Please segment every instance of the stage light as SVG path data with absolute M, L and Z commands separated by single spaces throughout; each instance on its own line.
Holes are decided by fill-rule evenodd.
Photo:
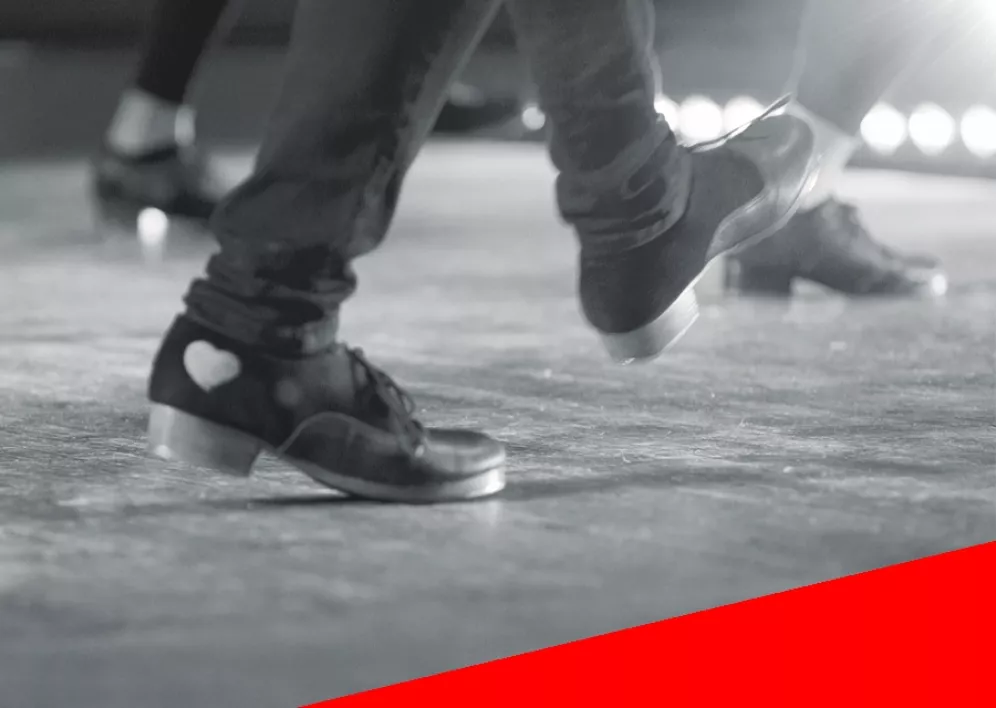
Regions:
M 907 139 L 907 122 L 904 115 L 890 105 L 882 103 L 875 106 L 862 121 L 860 129 L 861 135 L 867 145 L 877 152 L 886 155 L 895 153 Z
M 673 130 L 679 130 L 679 108 L 677 104 L 665 95 L 659 95 L 655 102 L 655 106 L 657 113 L 664 117 Z
M 920 106 L 912 114 L 909 121 L 909 131 L 911 139 L 924 154 L 931 156 L 940 155 L 951 145 L 955 138 L 957 126 L 954 120 L 944 109 L 937 105 L 928 103 Z
M 996 154 L 996 110 L 986 106 L 975 106 L 967 110 L 961 121 L 961 133 L 964 144 L 972 154 L 980 158 L 989 158 Z
M 684 139 L 693 142 L 698 142 L 716 139 L 723 134 L 723 111 L 714 101 L 702 96 L 690 96 L 679 106 L 679 121 L 680 131 Z
M 169 217 L 162 211 L 155 208 L 146 208 L 141 210 L 137 218 L 137 231 L 140 242 L 146 247 L 160 247 L 165 240 L 169 229 Z
M 542 110 L 535 104 L 527 104 L 523 109 L 521 116 L 521 121 L 526 128 L 532 131 L 540 131 L 545 127 L 546 121 L 546 117 Z
M 726 132 L 731 132 L 746 125 L 760 116 L 765 110 L 762 104 L 750 97 L 744 96 L 740 96 L 733 99 L 727 103 L 724 109 L 724 128 Z
M 980 6 L 984 14 L 984 19 L 988 22 L 990 26 L 996 28 L 996 5 L 990 0 L 976 0 Z

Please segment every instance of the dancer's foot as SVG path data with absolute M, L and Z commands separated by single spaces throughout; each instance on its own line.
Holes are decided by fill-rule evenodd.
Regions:
M 505 450 L 499 442 L 477 432 L 426 428 L 415 419 L 412 399 L 386 374 L 368 361 L 362 352 L 340 345 L 327 352 L 299 359 L 279 359 L 227 339 L 181 316 L 166 335 L 154 365 L 149 394 L 153 404 L 148 443 L 153 455 L 247 477 L 261 452 L 268 451 L 323 484 L 355 496 L 390 502 L 431 503 L 485 497 L 499 492 L 505 485 Z
M 582 248 L 580 268 L 580 298 L 586 318 L 600 333 L 611 356 L 621 363 L 653 359 L 676 341 L 693 325 L 699 313 L 693 287 L 711 260 L 753 244 L 775 233 L 793 217 L 812 182 L 817 162 L 812 131 L 803 120 L 789 115 L 764 117 L 733 136 L 711 148 L 692 148 L 686 156 L 691 165 L 690 195 L 684 215 L 673 227 L 641 246 L 617 252 L 588 253 Z
M 208 220 L 224 193 L 224 189 L 212 178 L 206 162 L 196 150 L 173 145 L 139 155 L 127 155 L 106 147 L 95 161 L 93 168 L 93 196 L 104 215 L 113 219 L 131 219 L 144 208 L 157 208 L 169 216 L 204 222 Z
M 874 239 L 861 221 L 856 208 L 830 198 L 815 209 L 799 213 L 777 234 L 729 259 L 726 265 L 726 287 L 729 292 L 751 295 L 789 296 L 795 280 L 809 280 L 850 296 L 941 296 L 947 292 L 948 279 L 939 261 L 927 256 L 901 254 Z

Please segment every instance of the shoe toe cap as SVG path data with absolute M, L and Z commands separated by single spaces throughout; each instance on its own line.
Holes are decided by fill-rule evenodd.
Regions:
M 467 430 L 443 429 L 431 429 L 428 433 L 424 462 L 436 469 L 451 475 L 461 476 L 478 474 L 499 468 L 505 464 L 506 456 L 505 447 L 499 442 L 481 433 Z
M 936 264 L 934 267 L 927 267 L 915 269 L 911 275 L 911 280 L 916 283 L 916 292 L 923 295 L 938 297 L 946 295 L 949 288 L 949 281 L 947 273 Z

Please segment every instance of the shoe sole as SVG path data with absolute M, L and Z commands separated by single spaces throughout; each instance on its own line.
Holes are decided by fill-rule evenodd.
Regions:
M 260 456 L 266 452 L 286 462 L 321 484 L 356 497 L 385 502 L 412 504 L 428 504 L 478 499 L 494 495 L 503 490 L 506 483 L 504 466 L 493 468 L 463 479 L 422 487 L 398 487 L 358 479 L 326 470 L 306 461 L 298 460 L 283 454 L 255 437 L 234 429 L 213 423 L 166 405 L 153 405 L 148 430 L 148 453 L 160 459 L 180 462 L 196 467 L 209 469 L 232 476 L 248 478 Z
M 739 265 L 731 264 L 731 268 L 726 277 L 724 292 L 730 296 L 766 298 L 787 298 L 792 296 L 794 282 L 808 282 L 842 296 L 857 300 L 887 299 L 894 298 L 919 299 L 937 299 L 945 296 L 949 288 L 948 278 L 944 272 L 925 273 L 922 277 L 908 279 L 906 288 L 889 291 L 852 291 L 834 286 L 815 278 L 802 275 L 787 275 L 782 271 L 765 271 L 751 272 L 747 277 L 738 271 Z
M 775 219 L 769 227 L 748 238 L 733 245 L 723 243 L 707 261 L 691 283 L 659 317 L 640 328 L 623 333 L 611 333 L 599 332 L 603 345 L 611 358 L 621 365 L 652 362 L 676 344 L 691 328 L 699 318 L 699 308 L 695 288 L 705 272 L 714 262 L 725 256 L 734 255 L 755 245 L 770 237 L 786 226 L 798 211 L 818 172 L 814 161 L 818 157 L 811 152 L 807 164 L 807 179 L 803 180 L 785 210 Z M 733 221 L 741 214 L 747 211 L 754 201 L 733 212 L 722 224 Z

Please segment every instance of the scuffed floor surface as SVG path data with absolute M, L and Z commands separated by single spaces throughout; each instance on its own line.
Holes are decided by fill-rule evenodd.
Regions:
M 271 461 L 248 483 L 148 460 L 143 453 L 145 376 L 159 336 L 177 310 L 188 279 L 200 270 L 210 247 L 195 234 L 177 232 L 163 245 L 91 228 L 80 163 L 10 164 L 0 170 L 0 596 L 0 705 L 23 707 L 134 708 L 292 706 L 996 539 L 994 400 L 996 185 L 868 174 L 854 175 L 845 186 L 885 239 L 903 248 L 943 255 L 953 275 L 946 301 L 850 302 L 810 289 L 789 305 L 721 299 L 707 290 L 704 317 L 678 349 L 650 367 L 612 367 L 579 316 L 573 297 L 574 244 L 552 215 L 550 170 L 542 152 L 532 146 L 434 145 L 413 174 L 393 236 L 384 250 L 360 263 L 361 292 L 346 314 L 345 335 L 412 390 L 432 423 L 479 426 L 507 442 L 511 452 L 510 487 L 497 501 L 435 508 L 399 508 L 347 501 Z

